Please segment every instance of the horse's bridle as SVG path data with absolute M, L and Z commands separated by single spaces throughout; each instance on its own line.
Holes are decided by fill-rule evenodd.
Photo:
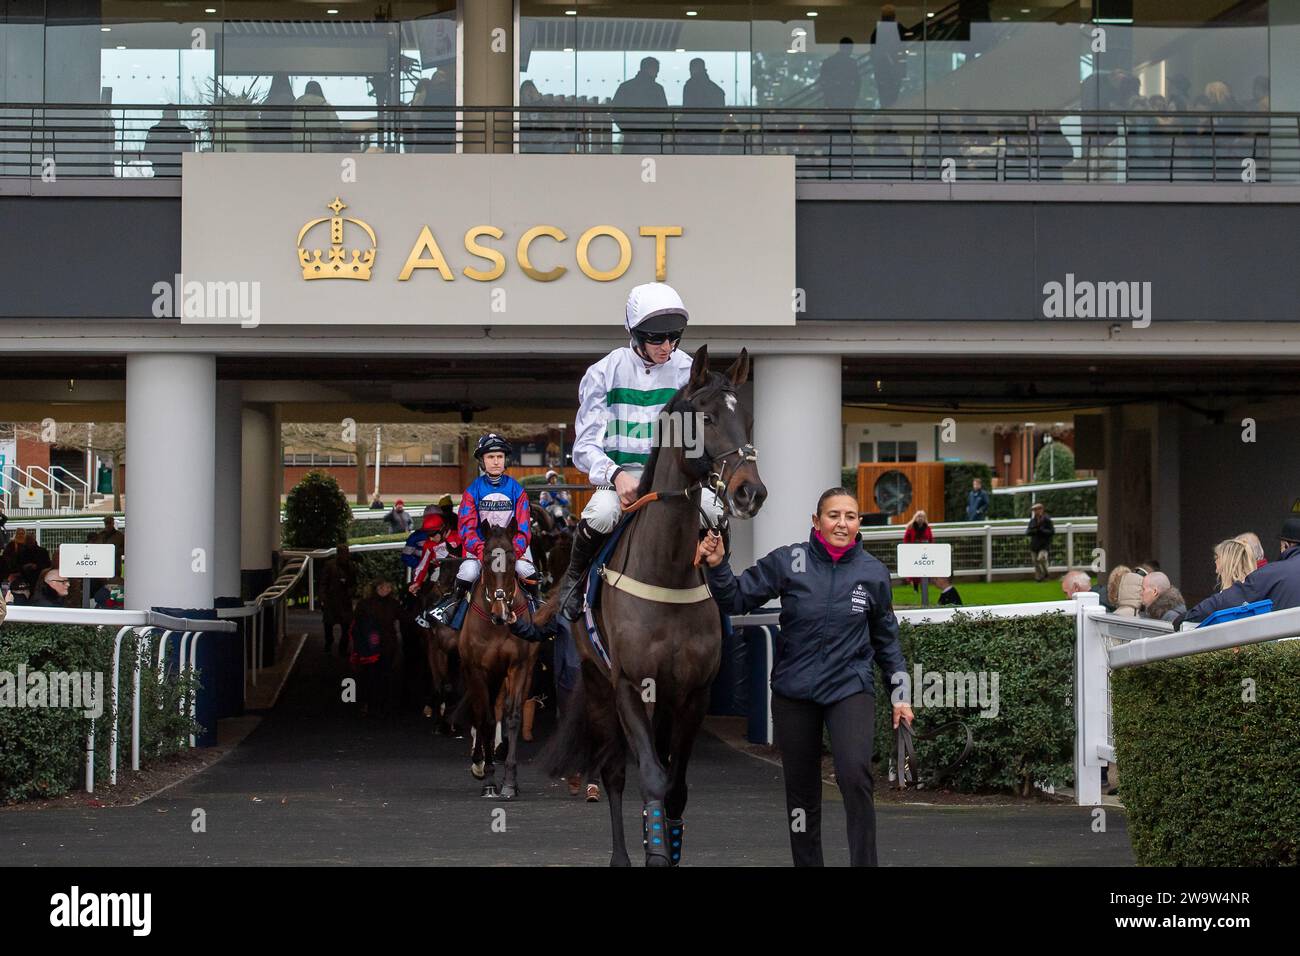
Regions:
M 735 470 L 747 462 L 756 462 L 758 455 L 756 447 L 751 443 L 746 443 L 719 456 L 710 458 L 710 467 L 718 470 L 711 470 L 705 479 L 701 479 L 700 486 L 711 490 L 717 498 L 722 501 L 728 514 L 734 514 L 729 493 L 727 489 L 728 481 L 729 460 L 733 455 L 737 456 L 735 462 Z M 722 462 L 722 467 L 718 467 L 718 462 Z
M 483 590 L 483 603 L 487 609 L 479 607 L 478 602 L 471 601 L 470 606 L 477 614 L 492 623 L 492 610 L 499 601 L 505 607 L 507 603 L 507 596 L 504 588 L 494 588 L 490 597 L 486 585 Z M 519 593 L 516 587 L 513 601 L 509 602 L 507 609 L 510 613 L 505 623 L 512 624 L 517 620 L 518 610 L 527 610 L 527 601 L 519 603 Z

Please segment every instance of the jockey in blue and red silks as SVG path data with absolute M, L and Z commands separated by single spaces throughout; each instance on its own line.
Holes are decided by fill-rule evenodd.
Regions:
M 464 492 L 458 514 L 459 533 L 465 557 L 461 564 L 453 593 L 438 604 L 431 613 L 437 619 L 446 624 L 451 611 L 470 590 L 479 576 L 483 559 L 482 524 L 505 527 L 513 517 L 515 522 L 514 551 L 516 573 L 532 596 L 536 597 L 535 570 L 530 553 L 530 509 L 527 494 L 521 484 L 505 472 L 507 456 L 513 451 L 508 442 L 495 433 L 481 437 L 474 453 L 483 470 Z

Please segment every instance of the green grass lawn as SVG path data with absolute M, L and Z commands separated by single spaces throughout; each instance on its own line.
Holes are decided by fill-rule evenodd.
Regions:
M 991 582 L 958 580 L 956 586 L 964 605 L 991 605 L 1064 600 L 1058 579 L 1050 578 L 1041 583 L 1031 580 L 1009 580 Z M 920 607 L 920 594 L 907 584 L 901 583 L 893 587 L 893 600 L 896 607 Z M 940 591 L 938 587 L 931 585 L 929 593 L 931 606 L 937 604 Z

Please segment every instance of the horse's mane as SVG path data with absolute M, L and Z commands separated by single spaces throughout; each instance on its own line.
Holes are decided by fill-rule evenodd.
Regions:
M 650 493 L 660 450 L 663 446 L 656 442 L 652 447 L 649 457 L 644 467 L 637 493 L 638 498 Z M 723 374 L 710 370 L 707 383 L 696 392 L 697 397 L 718 388 L 724 391 L 735 391 L 730 382 Z M 678 411 L 684 406 L 689 407 L 689 403 L 686 398 L 686 392 L 689 387 L 689 382 L 676 391 L 659 413 Z

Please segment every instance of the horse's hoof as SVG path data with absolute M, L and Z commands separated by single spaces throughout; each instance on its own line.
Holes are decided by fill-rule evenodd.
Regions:
M 512 800 L 516 798 L 518 792 L 516 786 L 512 785 L 503 785 L 499 794 L 499 799 L 506 801 Z
M 482 798 L 491 798 L 495 799 L 499 796 L 497 788 L 495 784 L 489 783 L 483 786 L 480 794 Z
M 646 854 L 646 867 L 671 867 L 671 863 L 668 858 L 657 854 Z
M 504 742 L 496 748 L 495 753 L 496 760 L 503 762 L 505 761 L 508 755 L 508 744 Z
M 482 761 L 476 763 L 472 763 L 470 769 L 473 777 L 480 780 L 485 777 L 485 765 Z

